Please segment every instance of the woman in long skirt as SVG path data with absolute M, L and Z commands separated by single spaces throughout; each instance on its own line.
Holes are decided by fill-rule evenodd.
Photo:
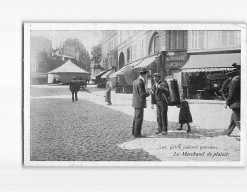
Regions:
M 106 87 L 105 102 L 109 103 L 106 105 L 112 105 L 111 98 L 111 93 L 112 83 L 109 78 L 108 76 L 107 80 Z

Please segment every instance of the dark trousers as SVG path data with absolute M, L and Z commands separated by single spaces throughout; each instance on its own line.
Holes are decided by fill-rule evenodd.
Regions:
M 72 100 L 74 103 L 74 96 L 76 101 L 78 100 L 77 96 L 77 92 L 72 92 Z
M 166 102 L 162 101 L 157 101 L 156 103 L 157 119 L 159 131 L 163 131 L 167 132 L 168 121 L 167 116 L 168 106 Z
M 239 128 L 240 131 L 240 109 L 236 109 L 238 110 L 232 110 L 232 116 L 231 114 L 230 124 L 226 132 L 227 135 L 230 135 L 232 131 L 233 131 L 236 126 Z
M 134 118 L 133 123 L 132 130 L 132 134 L 134 137 L 138 137 L 141 136 L 141 131 L 143 120 L 144 108 L 140 108 L 142 109 L 135 108 Z

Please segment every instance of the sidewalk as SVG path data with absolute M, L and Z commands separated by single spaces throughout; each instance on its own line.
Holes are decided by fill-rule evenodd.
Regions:
M 190 102 L 190 107 L 193 118 L 192 129 L 192 133 L 189 134 L 184 131 L 180 131 L 172 129 L 168 129 L 168 133 L 166 136 L 152 135 L 145 139 L 136 139 L 128 141 L 118 145 L 122 149 L 129 150 L 131 151 L 140 149 L 145 151 L 162 161 L 205 161 L 239 161 L 240 157 L 240 143 L 233 137 L 223 136 L 222 133 L 228 126 L 231 115 L 231 109 L 224 109 L 224 104 L 207 102 L 208 103 L 198 103 L 201 101 Z M 104 100 L 105 89 L 89 93 L 83 93 L 84 98 L 95 103 L 103 105 L 107 107 L 133 116 L 134 110 L 131 105 L 132 101 L 132 94 L 117 94 L 112 90 L 112 105 L 108 106 Z M 144 112 L 144 121 L 156 121 L 156 109 L 151 109 L 150 98 L 149 96 L 147 99 L 147 107 Z M 177 122 L 178 120 L 179 109 L 173 105 L 168 108 L 168 123 Z M 239 136 L 239 131 L 236 127 L 232 135 L 235 136 Z M 90 91 L 90 87 L 86 89 Z M 211 157 L 207 155 L 212 154 Z
M 226 162 L 231 161 L 240 161 L 240 142 L 236 140 L 233 136 L 229 137 L 225 135 L 222 135 L 222 131 L 228 127 L 231 114 L 231 109 L 225 109 L 223 104 L 201 103 L 190 103 L 191 112 L 193 117 L 192 132 L 188 134 L 185 130 L 181 131 L 176 130 L 174 122 L 178 121 L 179 108 L 172 106 L 169 107 L 168 112 L 169 130 L 167 135 L 155 135 L 156 121 L 156 109 L 151 109 L 150 98 L 148 96 L 147 107 L 144 112 L 144 123 L 142 131 L 144 135 L 149 135 L 144 139 L 128 139 L 123 138 L 123 142 L 119 143 L 119 137 L 115 137 L 117 142 L 110 146 L 113 150 L 120 150 L 126 152 L 130 152 L 132 156 L 141 161 L 146 159 L 146 154 L 154 156 L 161 161 L 222 161 Z M 132 105 L 132 94 L 117 94 L 112 90 L 112 106 L 106 105 L 104 95 L 106 89 L 99 89 L 92 86 L 88 86 L 86 91 L 81 90 L 78 94 L 79 101 L 75 103 L 71 103 L 71 94 L 66 86 L 45 86 L 41 87 L 33 87 L 33 99 L 47 99 L 47 101 L 41 101 L 48 106 L 51 105 L 55 107 L 51 109 L 53 115 L 55 110 L 59 111 L 59 104 L 50 103 L 55 101 L 68 106 L 63 108 L 67 111 L 67 109 L 73 107 L 70 111 L 76 109 L 75 113 L 85 114 L 87 123 L 83 128 L 88 129 L 93 128 L 92 131 L 96 131 L 92 140 L 91 136 L 87 136 L 90 144 L 94 145 L 99 142 L 97 138 L 104 141 L 108 139 L 107 144 L 112 144 L 113 138 L 116 134 L 109 134 L 106 132 L 116 129 L 118 130 L 117 136 L 130 136 L 134 111 Z M 122 154 L 109 152 L 105 145 L 101 147 L 94 147 L 97 152 L 99 148 L 99 154 L 107 154 L 115 156 L 120 155 L 118 160 L 122 158 Z M 73 131 L 78 131 L 82 137 L 81 130 L 82 118 L 79 114 L 80 119 L 75 121 L 80 122 L 75 126 L 69 126 L 64 128 L 68 133 L 67 128 L 72 128 Z M 233 135 L 239 135 L 239 130 L 235 128 Z M 67 146 L 72 150 L 73 155 L 76 151 L 71 146 Z M 90 108 L 89 116 L 82 109 L 88 110 Z M 110 124 L 115 126 L 113 129 L 106 126 Z M 65 140 L 71 142 L 66 136 Z M 109 123 L 105 120 L 108 116 Z M 68 113 L 64 111 L 66 118 Z M 62 124 L 60 119 L 58 126 Z M 70 156 L 72 155 L 70 150 L 68 149 Z M 141 151 L 145 151 L 145 155 L 143 155 Z M 71 121 L 63 124 L 68 125 Z M 102 109 L 103 106 L 109 109 Z M 68 115 L 73 118 L 73 114 Z M 113 159 L 110 156 L 108 160 Z M 100 119 L 105 116 L 104 120 Z M 38 125 L 37 129 L 41 129 Z M 58 143 L 62 143 L 59 139 Z M 45 147 L 44 151 L 48 151 Z M 126 116 L 129 119 L 125 120 Z M 113 112 L 115 110 L 120 112 Z M 74 135 L 78 135 L 76 132 Z M 78 145 L 81 147 L 81 143 Z M 136 151 L 137 153 L 132 155 Z
M 224 109 L 224 101 L 204 100 L 188 100 L 193 119 L 193 123 L 191 125 L 197 128 L 202 129 L 208 129 L 223 130 L 228 127 L 231 115 L 231 109 Z M 115 93 L 113 89 L 111 94 L 112 100 L 113 105 L 109 107 L 115 110 L 118 110 L 127 114 L 132 115 L 134 114 L 134 110 L 130 114 L 130 109 L 132 102 L 132 94 Z M 94 101 L 97 99 L 96 103 L 100 104 L 105 105 L 104 99 L 105 89 L 93 89 L 93 86 L 88 86 L 87 89 L 90 93 L 94 95 Z M 149 96 L 147 99 L 147 107 L 144 114 L 144 120 L 151 121 L 156 121 L 156 109 L 151 109 L 151 99 Z M 169 106 L 168 111 L 168 120 L 171 121 L 178 122 L 179 109 L 175 106 Z

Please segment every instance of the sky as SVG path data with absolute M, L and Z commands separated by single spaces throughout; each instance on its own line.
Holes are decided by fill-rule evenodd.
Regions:
M 52 40 L 52 47 L 55 48 L 60 46 L 60 41 L 61 43 L 64 41 L 68 38 L 77 38 L 81 41 L 88 51 L 90 53 L 92 47 L 98 44 L 101 40 L 102 34 L 101 36 L 101 31 L 91 30 L 78 30 L 56 31 L 38 30 L 34 30 L 32 31 L 31 32 L 31 37 L 34 36 L 42 36 Z

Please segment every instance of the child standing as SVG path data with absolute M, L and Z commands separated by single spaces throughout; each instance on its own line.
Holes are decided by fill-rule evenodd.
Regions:
M 188 124 L 192 122 L 192 116 L 190 110 L 189 105 L 185 98 L 183 97 L 186 95 L 182 94 L 181 97 L 181 102 L 179 106 L 178 107 L 180 108 L 179 117 L 179 122 L 180 126 L 176 129 L 178 130 L 182 130 L 183 128 L 183 124 L 187 124 L 188 127 L 187 132 L 191 132 L 190 124 Z

